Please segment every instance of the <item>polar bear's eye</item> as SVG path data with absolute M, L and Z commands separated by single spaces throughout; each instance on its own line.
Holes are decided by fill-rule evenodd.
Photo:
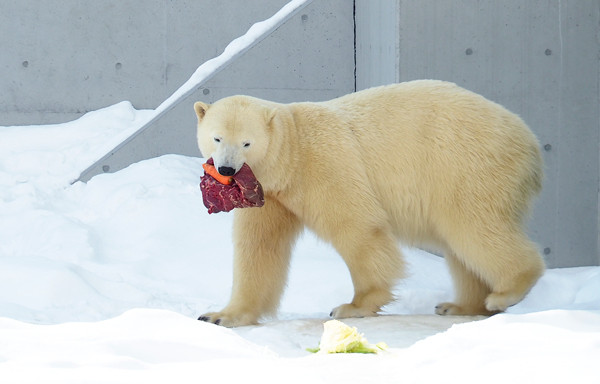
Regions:
M 215 142 L 220 143 L 221 139 L 220 141 L 220 138 L 215 137 L 214 140 Z
M 252 143 L 246 142 L 243 144 L 243 147 L 247 148 L 251 146 L 249 145 Z

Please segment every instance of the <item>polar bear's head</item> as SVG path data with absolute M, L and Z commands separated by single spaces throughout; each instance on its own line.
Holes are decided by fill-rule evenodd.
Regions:
M 265 156 L 269 147 L 270 129 L 270 123 L 274 112 L 265 105 L 261 105 L 261 100 L 243 96 L 235 96 L 222 99 L 211 105 L 200 102 L 195 102 L 194 107 L 198 120 L 197 140 L 199 148 L 205 158 L 212 157 L 216 168 L 221 175 L 232 176 L 240 170 L 245 162 L 252 168 L 258 165 Z

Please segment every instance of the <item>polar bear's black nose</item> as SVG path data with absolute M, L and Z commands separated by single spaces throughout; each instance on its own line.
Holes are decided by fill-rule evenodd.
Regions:
M 225 176 L 233 176 L 235 173 L 235 169 L 230 167 L 222 166 L 218 168 L 218 172 L 222 175 Z

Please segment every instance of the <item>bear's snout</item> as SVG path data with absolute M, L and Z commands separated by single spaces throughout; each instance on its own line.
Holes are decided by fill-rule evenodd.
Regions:
M 236 173 L 234 168 L 225 166 L 222 166 L 218 168 L 218 171 L 221 175 L 226 176 L 232 176 Z

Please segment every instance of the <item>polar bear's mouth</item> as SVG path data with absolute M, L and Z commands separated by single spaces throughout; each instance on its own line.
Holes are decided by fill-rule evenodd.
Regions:
M 261 185 L 254 175 L 250 167 L 245 162 L 241 169 L 236 174 L 234 169 L 228 170 L 223 170 L 227 173 L 231 172 L 231 175 L 224 174 L 221 169 L 230 167 L 219 167 L 219 174 L 232 177 L 233 181 L 230 185 L 223 184 L 205 172 L 201 179 L 200 187 L 202 192 L 204 205 L 208 208 L 208 213 L 228 212 L 236 208 L 260 207 L 264 205 L 264 193 Z M 207 163 L 214 166 L 214 162 L 212 158 L 208 158 Z

